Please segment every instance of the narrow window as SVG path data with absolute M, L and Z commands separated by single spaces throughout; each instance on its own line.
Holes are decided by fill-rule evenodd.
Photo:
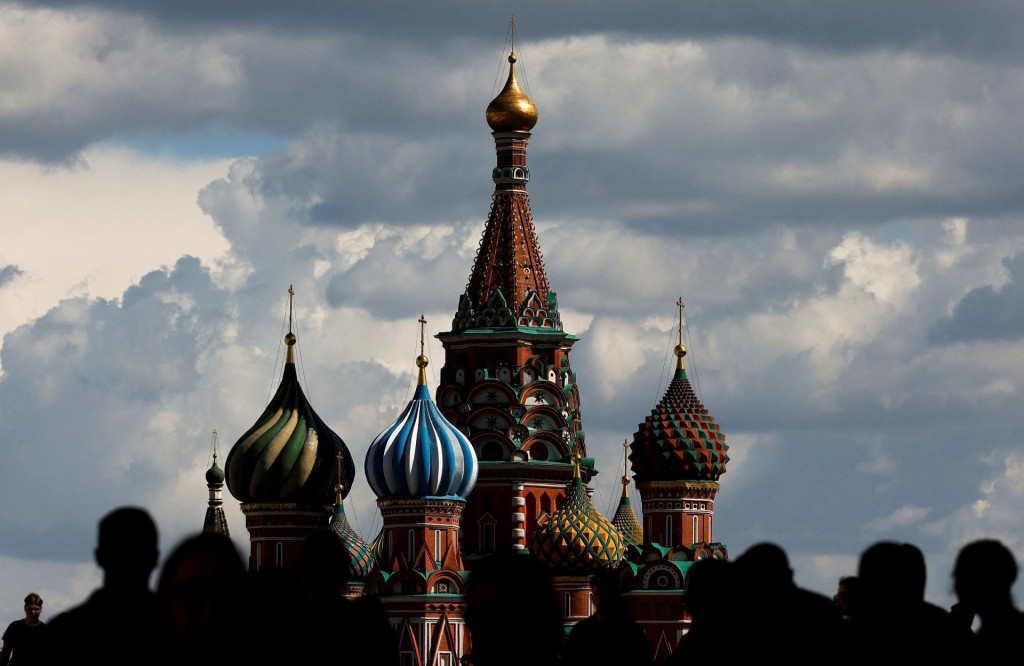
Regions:
M 693 516 L 692 521 L 693 539 L 694 543 L 700 542 L 699 533 L 699 524 L 697 516 Z
M 566 592 L 564 596 L 565 608 L 565 617 L 571 617 L 572 615 L 571 600 L 570 593 Z
M 394 557 L 393 542 L 393 534 L 389 529 L 388 534 L 388 556 L 389 560 Z
M 415 554 L 414 549 L 415 542 L 414 531 L 410 529 L 408 532 L 408 563 L 411 565 L 413 562 Z
M 257 544 L 256 555 L 256 568 L 258 572 L 261 568 L 262 560 L 262 543 Z
M 434 532 L 434 541 L 435 561 L 441 561 L 441 542 L 442 542 L 440 529 Z
M 665 519 L 665 541 L 663 545 L 669 546 L 673 544 L 673 524 L 672 515 L 667 515 Z
M 283 545 L 281 542 L 277 542 L 276 547 L 276 563 L 277 567 L 283 567 Z

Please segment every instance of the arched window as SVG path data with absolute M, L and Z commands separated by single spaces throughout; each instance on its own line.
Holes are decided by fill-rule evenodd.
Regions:
M 565 610 L 565 614 L 564 612 L 565 617 L 572 617 L 571 597 L 569 592 L 566 592 L 564 596 Z
M 713 516 L 709 515 L 707 519 L 707 540 L 709 543 L 713 542 L 713 528 L 712 530 L 713 522 Z
M 415 542 L 415 538 L 414 531 L 410 529 L 408 532 L 408 561 L 410 566 L 414 560 L 415 555 L 414 550 Z
M 261 568 L 262 562 L 262 543 L 257 544 L 256 553 L 256 568 L 258 572 Z
M 283 545 L 281 542 L 277 542 L 276 547 L 276 567 L 283 567 Z
M 389 529 L 388 534 L 388 558 L 390 559 L 394 557 L 393 542 L 393 534 Z
M 692 520 L 693 542 L 697 544 L 700 540 L 699 529 L 699 520 L 697 516 L 693 516 Z
M 673 524 L 672 515 L 666 515 L 665 520 L 665 544 L 662 545 L 671 545 L 673 542 Z
M 440 561 L 442 556 L 441 549 L 442 539 L 440 530 L 434 531 L 434 551 L 435 561 Z

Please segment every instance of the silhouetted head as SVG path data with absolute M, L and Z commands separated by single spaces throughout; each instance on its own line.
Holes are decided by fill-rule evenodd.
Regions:
M 686 604 L 695 622 L 722 620 L 737 603 L 734 565 L 722 560 L 712 558 L 695 562 L 688 572 L 686 582 Z
M 784 550 L 776 544 L 770 543 L 760 543 L 751 547 L 736 560 L 736 566 L 743 577 L 746 585 L 754 585 L 763 590 L 774 592 L 793 587 L 793 573 Z
M 490 666 L 510 664 L 550 664 L 556 658 L 563 635 L 560 608 L 555 598 L 548 572 L 544 565 L 523 554 L 508 549 L 499 551 L 477 563 L 472 569 L 467 586 L 466 622 L 472 637 L 472 658 L 475 666 Z M 523 622 L 528 622 L 530 633 L 528 640 L 514 639 L 514 633 Z
M 956 592 L 961 602 L 983 611 L 993 604 L 1003 604 L 1010 600 L 1010 590 L 1017 576 L 1018 570 L 1014 555 L 999 541 L 987 539 L 973 542 L 964 547 L 959 553 L 953 573 Z
M 855 576 L 848 576 L 840 579 L 837 587 L 837 591 L 833 598 L 834 603 L 842 616 L 848 620 L 852 618 L 856 611 L 860 592 L 860 579 Z
M 311 600 L 330 599 L 340 597 L 348 577 L 351 556 L 340 539 L 327 529 L 321 529 L 311 534 L 305 541 L 299 552 L 297 562 L 297 575 L 307 595 Z
M 926 566 L 922 552 L 915 546 L 905 543 L 879 542 L 866 549 L 860 558 L 858 576 L 861 581 L 862 591 L 866 601 L 876 606 L 882 603 L 902 605 L 923 601 L 926 582 Z
M 236 604 L 244 591 L 245 569 L 238 551 L 228 537 L 215 533 L 204 533 L 188 539 L 179 545 L 164 564 L 157 589 L 171 612 L 178 638 L 182 645 L 188 648 L 197 648 L 215 643 L 225 621 L 237 611 Z
M 105 586 L 110 587 L 146 588 L 150 574 L 156 565 L 159 553 L 156 524 L 144 509 L 133 507 L 124 507 L 107 514 L 99 523 L 98 545 L 95 551 L 96 562 L 105 571 Z

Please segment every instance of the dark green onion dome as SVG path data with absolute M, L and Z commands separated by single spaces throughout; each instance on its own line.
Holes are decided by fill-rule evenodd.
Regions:
M 618 507 L 612 519 L 612 524 L 619 532 L 622 537 L 625 547 L 633 545 L 639 545 L 643 543 L 643 529 L 632 508 L 628 492 L 629 476 L 622 476 L 623 489 Z
M 316 414 L 305 397 L 297 379 L 294 352 L 295 336 L 289 332 L 285 339 L 289 347 L 282 380 L 274 396 L 259 419 L 237 442 L 229 452 L 226 463 L 226 478 L 229 491 L 238 501 L 313 504 L 330 504 L 336 453 L 342 453 L 344 461 L 343 479 L 346 492 L 351 488 L 355 473 L 350 454 L 342 439 Z
M 683 366 L 684 348 L 680 345 L 675 349 L 679 361 L 675 374 L 664 396 L 634 435 L 629 458 L 637 482 L 656 481 L 698 481 L 715 482 L 726 470 L 728 458 L 724 435 L 693 391 Z
M 579 471 L 579 456 L 575 456 L 574 476 L 563 504 L 547 521 L 537 527 L 529 547 L 531 554 L 557 574 L 584 575 L 615 566 L 624 558 L 626 547 L 617 529 L 597 511 L 587 496 Z
M 212 465 L 206 473 L 205 477 L 208 484 L 222 484 L 225 480 L 225 473 L 219 466 L 216 461 L 216 455 L 214 458 Z

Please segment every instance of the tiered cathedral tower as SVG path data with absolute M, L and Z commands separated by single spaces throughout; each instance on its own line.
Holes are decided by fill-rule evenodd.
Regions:
M 364 468 L 369 485 L 377 496 L 383 522 L 381 557 L 365 584 L 369 594 L 379 594 L 398 636 L 403 663 L 457 664 L 470 648 L 464 619 L 466 571 L 462 559 L 459 532 L 463 509 L 477 479 L 477 458 L 467 438 L 444 418 L 430 397 L 426 384 L 427 357 L 423 353 L 423 333 L 421 328 L 421 353 L 416 360 L 418 380 L 413 398 L 395 422 L 382 431 L 367 450 Z M 421 315 L 421 327 L 426 323 Z
M 315 529 L 328 526 L 331 515 L 333 477 L 338 453 L 343 455 L 343 491 L 346 495 L 355 477 L 355 470 L 344 442 L 314 411 L 305 396 L 297 378 L 294 347 L 298 340 L 292 330 L 294 290 L 289 287 L 289 329 L 285 339 L 287 353 L 282 380 L 275 394 L 258 420 L 233 446 L 226 460 L 226 478 L 229 492 L 240 501 L 250 536 L 250 572 L 269 567 L 293 567 L 302 541 Z
M 445 416 L 469 438 L 480 460 L 480 479 L 463 515 L 464 547 L 470 557 L 510 546 L 525 550 L 541 515 L 553 513 L 565 496 L 565 489 L 573 475 L 572 455 L 586 456 L 578 390 L 568 355 L 577 338 L 563 331 L 555 292 L 548 281 L 532 218 L 526 184 L 531 180 L 525 154 L 537 116 L 536 107 L 520 87 L 515 70 L 516 55 L 509 55 L 509 74 L 503 89 L 487 108 L 486 117 L 496 143 L 497 163 L 491 174 L 495 187 L 488 219 L 465 293 L 461 296 L 451 331 L 438 334 L 446 353 L 436 398 Z M 592 460 L 584 458 L 584 479 L 592 475 Z

